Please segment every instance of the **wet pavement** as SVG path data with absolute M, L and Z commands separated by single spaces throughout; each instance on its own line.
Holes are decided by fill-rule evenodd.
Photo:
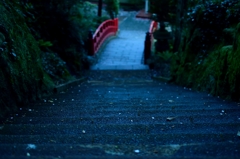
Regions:
M 144 42 L 146 33 L 149 29 L 150 23 L 151 21 L 147 19 L 136 18 L 136 16 L 137 12 L 122 12 L 122 13 L 125 18 L 120 20 L 119 27 L 119 32 L 117 36 L 109 41 L 101 50 L 98 54 L 98 60 L 97 64 L 91 67 L 92 70 L 143 70 L 148 69 L 148 66 L 143 64 L 143 60 Z

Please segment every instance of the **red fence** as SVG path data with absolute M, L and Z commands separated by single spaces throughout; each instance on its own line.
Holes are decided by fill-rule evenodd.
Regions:
M 102 23 L 95 32 L 93 35 L 91 31 L 89 34 L 89 50 L 88 54 L 92 56 L 93 55 L 95 55 L 106 38 L 110 37 L 108 36 L 116 35 L 116 34 L 118 30 L 118 20 L 117 18 L 112 20 L 107 20 Z
M 148 32 L 147 31 L 146 36 L 144 50 L 144 64 L 147 64 L 147 60 L 150 58 L 151 54 L 151 50 L 154 38 L 153 40 L 153 33 L 156 29 L 157 31 L 158 25 L 159 24 L 155 21 L 152 21 Z

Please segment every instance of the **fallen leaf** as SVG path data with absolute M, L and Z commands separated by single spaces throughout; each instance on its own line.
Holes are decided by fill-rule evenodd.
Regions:
M 165 120 L 170 121 L 171 121 L 175 119 L 177 117 L 169 117 Z
M 237 136 L 240 137 L 240 131 L 238 131 Z
M 53 103 L 53 100 L 48 100 L 48 102 Z
M 172 101 L 174 100 L 169 100 L 170 103 L 174 102 Z
M 26 148 L 27 149 L 36 149 L 36 145 L 34 144 L 28 144 Z

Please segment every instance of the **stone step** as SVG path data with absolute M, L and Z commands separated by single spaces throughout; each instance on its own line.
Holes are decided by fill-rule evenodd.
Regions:
M 101 108 L 102 109 L 118 109 L 129 110 L 134 109 L 132 110 L 140 109 L 145 110 L 158 109 L 165 110 L 169 109 L 174 110 L 198 110 L 205 109 L 209 110 L 216 109 L 223 109 L 227 110 L 234 109 L 236 110 L 240 108 L 236 105 L 230 105 L 216 102 L 208 103 L 203 103 L 181 102 L 175 102 L 171 103 L 168 101 L 156 101 L 147 99 L 143 100 L 122 100 L 118 102 L 114 99 L 106 100 L 102 99 L 103 101 L 95 101 L 87 103 L 87 101 L 78 102 L 77 100 L 73 99 L 76 103 L 75 102 L 72 106 L 73 101 L 68 102 L 64 100 L 63 102 L 59 103 L 53 103 L 34 105 L 29 105 L 28 108 L 21 108 L 21 112 L 25 111 L 26 112 L 34 110 L 36 111 L 53 110 L 66 109 L 64 110 L 75 108 L 75 110 L 78 110 L 86 108 L 91 109 Z
M 149 66 L 148 65 L 144 65 L 140 63 L 141 59 L 141 58 L 140 56 L 139 62 L 129 62 L 129 64 L 125 65 L 117 64 L 119 63 L 114 62 L 110 64 L 99 64 L 95 65 L 90 68 L 92 70 L 149 70 Z M 121 61 L 120 63 L 122 63 Z
M 100 107 L 99 109 L 98 107 L 91 109 L 86 107 L 81 109 L 75 109 L 75 107 L 70 108 L 66 109 L 65 108 L 59 109 L 53 110 L 55 109 L 51 109 L 44 111 L 36 110 L 26 111 L 22 111 L 9 118 L 8 121 L 14 120 L 18 120 L 19 117 L 57 117 L 66 118 L 70 117 L 75 118 L 84 118 L 89 117 L 93 118 L 104 117 L 118 117 L 116 118 L 125 117 L 130 117 L 128 118 L 137 117 L 160 117 L 160 119 L 162 115 L 163 118 L 173 116 L 177 117 L 180 116 L 193 117 L 193 119 L 195 115 L 204 115 L 206 116 L 206 120 L 211 118 L 211 116 L 218 116 L 224 118 L 224 117 L 232 119 L 230 118 L 234 117 L 236 121 L 239 120 L 240 116 L 240 110 L 238 109 L 209 109 L 205 108 L 195 109 L 178 109 L 173 106 L 167 109 L 148 109 L 146 110 L 138 108 L 126 109 L 127 108 L 123 109 L 118 108 L 114 109 L 105 109 Z
M 238 134 L 240 130 L 240 112 L 239 105 L 233 102 L 225 101 L 219 98 L 213 97 L 205 93 L 200 93 L 187 88 L 170 85 L 160 82 L 153 81 L 147 77 L 148 71 L 108 71 L 104 72 L 98 71 L 93 71 L 88 79 L 84 82 L 75 86 L 71 86 L 68 90 L 64 91 L 23 107 L 17 112 L 11 115 L 4 123 L 0 125 L 0 158 L 52 158 L 121 158 L 220 158 L 239 158 L 239 154 L 240 142 Z M 172 116 L 174 119 L 167 119 Z
M 66 134 L 73 135 L 84 134 L 84 132 L 88 134 L 108 134 L 112 135 L 114 134 L 118 135 L 141 134 L 159 134 L 170 133 L 175 134 L 184 133 L 189 134 L 200 133 L 204 134 L 215 133 L 231 133 L 236 134 L 239 130 L 239 123 L 218 123 L 214 124 L 210 123 L 197 123 L 191 124 L 173 123 L 169 122 L 158 124 L 153 124 L 155 123 L 149 124 L 150 123 L 142 124 L 136 124 L 134 122 L 126 124 L 110 124 L 106 125 L 104 124 L 100 125 L 100 124 L 96 125 L 94 124 L 90 125 L 72 124 L 36 124 L 32 125 L 28 124 L 19 124 L 5 125 L 1 127 L 0 134 L 5 135 L 3 134 L 14 135 L 45 135 L 47 134 L 52 135 L 56 134 L 57 135 L 61 135 Z
M 36 107 L 40 106 L 44 108 L 45 107 L 52 107 L 58 105 L 65 105 L 74 103 L 77 106 L 90 106 L 94 105 L 95 106 L 96 104 L 100 106 L 112 106 L 113 103 L 115 107 L 116 106 L 119 106 L 123 104 L 123 106 L 135 106 L 135 105 L 139 106 L 141 105 L 146 106 L 150 106 L 154 105 L 157 106 L 161 106 L 161 107 L 170 105 L 183 106 L 188 106 L 186 107 L 195 106 L 212 106 L 229 108 L 230 107 L 234 108 L 235 107 L 239 107 L 236 103 L 219 100 L 215 98 L 200 98 L 200 97 L 196 95 L 195 97 L 189 98 L 190 97 L 173 96 L 167 95 L 169 96 L 158 95 L 158 96 L 150 94 L 145 94 L 144 97 L 140 96 L 134 97 L 135 96 L 133 95 L 137 93 L 131 93 L 127 92 L 123 94 L 117 94 L 112 91 L 106 90 L 102 93 L 92 94 L 90 91 L 88 95 L 78 95 L 64 96 L 65 98 L 60 97 L 62 96 L 55 97 L 50 97 L 37 102 L 38 103 L 32 103 L 27 106 L 30 107 Z M 140 90 L 135 90 L 138 91 Z
M 122 135 L 112 134 L 114 135 L 100 134 L 101 135 L 95 134 L 91 134 L 85 133 L 87 134 L 70 135 L 66 134 L 60 135 L 55 134 L 51 135 L 0 135 L 0 144 L 12 144 L 10 143 L 19 144 L 37 144 L 35 145 L 42 144 L 102 144 L 102 145 L 106 144 L 115 145 L 113 144 L 120 145 L 133 145 L 138 146 L 144 143 L 144 144 L 149 145 L 153 145 L 157 146 L 158 145 L 179 144 L 202 143 L 225 142 L 240 143 L 239 139 L 235 133 L 221 133 L 218 132 L 205 134 L 200 133 L 190 134 L 182 133 L 174 134 L 170 133 L 148 134 L 136 134 L 132 135 L 130 134 Z
M 198 143 L 187 144 L 179 145 L 181 144 L 161 145 L 156 146 L 146 145 L 137 146 L 127 145 L 105 145 L 99 144 L 95 145 L 89 144 L 90 145 L 78 144 L 62 144 L 58 145 L 54 144 L 44 144 L 36 145 L 36 149 L 33 149 L 34 145 L 20 144 L 13 145 L 9 144 L 1 144 L 0 149 L 1 157 L 10 156 L 17 158 L 28 157 L 33 157 L 44 158 L 50 156 L 53 158 L 71 158 L 72 156 L 82 158 L 91 158 L 95 157 L 114 158 L 154 158 L 158 157 L 171 158 L 185 158 L 187 155 L 187 158 L 230 158 L 237 158 L 240 154 L 239 150 L 240 144 L 238 143 L 232 143 L 228 142 L 216 143 L 211 143 L 204 144 Z
M 198 123 L 210 123 L 214 124 L 219 123 L 239 123 L 240 125 L 240 118 L 236 118 L 236 115 L 240 114 L 238 113 L 240 112 L 233 113 L 226 115 L 215 115 L 211 114 L 207 115 L 205 114 L 201 114 L 198 110 L 197 114 L 188 114 L 186 111 L 186 114 L 172 113 L 166 113 L 158 115 L 146 115 L 142 112 L 131 114 L 127 113 L 123 113 L 115 115 L 112 113 L 111 115 L 107 115 L 104 113 L 106 115 L 90 115 L 90 114 L 79 117 L 75 116 L 71 116 L 59 117 L 60 116 L 52 117 L 36 117 L 34 116 L 30 117 L 26 116 L 22 118 L 14 118 L 11 120 L 9 120 L 9 123 L 14 123 L 15 125 L 20 124 L 76 124 L 86 125 L 91 124 L 132 124 L 130 123 L 139 124 L 160 124 L 168 122 L 173 124 L 177 124 L 181 123 L 183 124 Z M 169 116 L 171 118 L 175 118 L 171 121 L 168 121 Z

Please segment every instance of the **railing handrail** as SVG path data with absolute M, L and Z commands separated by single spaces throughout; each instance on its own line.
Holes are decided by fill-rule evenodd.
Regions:
M 153 42 L 153 34 L 156 29 L 157 31 L 158 26 L 158 22 L 154 21 L 152 21 L 149 28 L 148 33 L 147 31 L 146 36 L 144 48 L 144 64 L 147 64 L 147 60 L 150 58 L 151 54 L 151 50 Z
M 149 33 L 153 34 L 152 33 L 158 28 L 158 23 L 156 21 L 152 21 L 149 28 Z
M 93 55 L 95 55 L 101 46 L 104 41 L 110 36 L 116 35 L 116 34 L 118 30 L 118 19 L 116 18 L 112 20 L 107 20 L 100 24 L 98 28 L 96 30 L 94 34 L 90 33 L 89 36 L 89 52 L 88 54 L 92 56 Z

